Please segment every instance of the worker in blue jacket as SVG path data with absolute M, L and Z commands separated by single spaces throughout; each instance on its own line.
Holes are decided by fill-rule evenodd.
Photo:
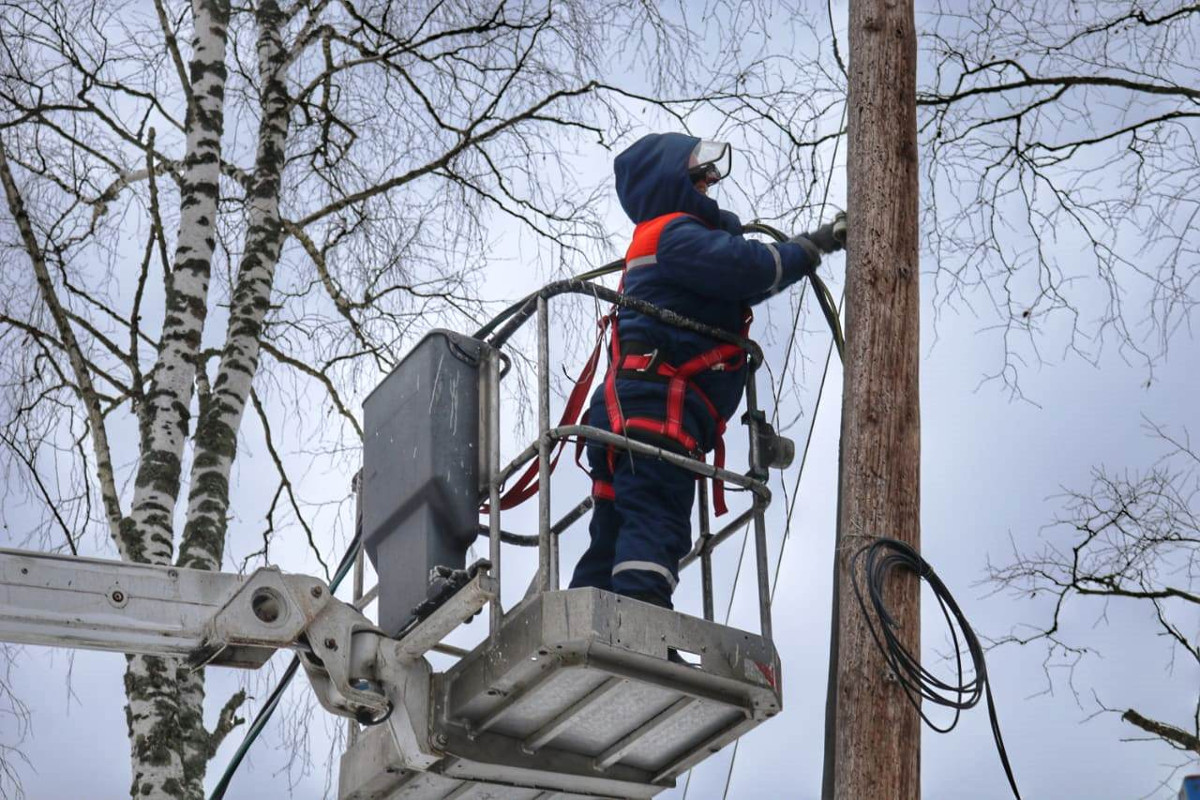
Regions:
M 623 294 L 734 334 L 748 334 L 751 307 L 812 273 L 823 253 L 842 249 L 842 235 L 835 236 L 833 222 L 783 244 L 766 244 L 743 238 L 740 220 L 707 195 L 708 187 L 728 175 L 732 157 L 730 145 L 672 133 L 647 135 L 617 156 L 614 167 L 618 199 L 636 227 L 622 281 Z M 611 357 L 605 383 L 595 391 L 588 413 L 588 424 L 700 459 L 714 450 L 717 465 L 723 461 L 723 430 L 740 403 L 746 379 L 745 356 L 739 349 L 622 307 L 613 325 Z M 691 548 L 691 516 L 696 474 L 657 459 L 590 442 L 587 449 L 595 502 L 590 528 L 591 543 L 575 570 L 571 586 L 600 588 L 669 608 L 678 577 L 678 564 Z M 714 492 L 718 513 L 724 509 Z

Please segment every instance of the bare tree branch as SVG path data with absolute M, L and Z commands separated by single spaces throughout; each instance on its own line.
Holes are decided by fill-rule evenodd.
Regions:
M 1047 661 L 1059 654 L 1067 658 L 1071 671 L 1092 648 L 1074 643 L 1081 637 L 1064 625 L 1064 608 L 1069 600 L 1134 603 L 1150 608 L 1160 633 L 1174 643 L 1173 653 L 1183 652 L 1200 666 L 1200 640 L 1194 626 L 1195 610 L 1200 601 L 1200 478 L 1195 452 L 1187 448 L 1187 432 L 1172 437 L 1159 426 L 1149 426 L 1159 439 L 1173 447 L 1156 466 L 1142 473 L 1115 475 L 1101 469 L 1094 470 L 1091 488 L 1065 494 L 1066 512 L 1051 528 L 1069 536 L 1069 548 L 1049 538 L 1039 551 L 1015 549 L 1009 564 L 990 568 L 989 580 L 998 588 L 1025 598 L 1049 595 L 1055 602 L 1048 620 L 1012 631 L 996 643 L 1041 643 L 1047 648 Z M 1130 709 L 1121 718 L 1175 747 L 1194 751 L 1200 738 L 1200 712 L 1194 718 L 1192 732 L 1146 717 Z M 1200 692 L 1197 688 L 1193 705 L 1200 710 Z
M 1145 717 L 1133 709 L 1129 709 L 1122 715 L 1121 719 L 1147 732 L 1160 739 L 1171 743 L 1180 748 L 1200 755 L 1200 737 L 1171 725 Z
M 70 361 L 80 399 L 87 411 L 97 463 L 97 472 L 111 535 L 119 547 L 124 546 L 120 531 L 122 516 L 106 429 L 92 377 L 70 323 L 67 312 L 60 303 L 44 259 L 41 248 L 8 163 L 4 148 L 0 145 L 0 180 L 3 184 L 9 210 L 21 234 L 42 298 L 58 330 L 61 343 Z

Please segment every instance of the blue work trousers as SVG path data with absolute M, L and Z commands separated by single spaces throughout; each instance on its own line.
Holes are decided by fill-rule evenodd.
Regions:
M 570 587 L 596 587 L 671 608 L 671 595 L 678 581 L 678 563 L 691 549 L 691 512 L 695 491 L 696 476 L 690 472 L 654 458 L 638 456 L 616 450 L 614 468 L 610 471 L 607 452 L 603 447 L 588 446 L 588 456 L 593 478 L 613 484 L 615 499 L 609 500 L 596 497 L 590 525 L 590 545 L 575 569 Z

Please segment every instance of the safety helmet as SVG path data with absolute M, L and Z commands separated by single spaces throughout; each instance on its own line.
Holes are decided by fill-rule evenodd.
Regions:
M 701 140 L 693 149 L 688 160 L 688 173 L 690 180 L 694 183 L 704 179 L 710 184 L 715 183 L 725 177 L 730 173 L 732 161 L 732 149 L 728 143 L 708 140 Z

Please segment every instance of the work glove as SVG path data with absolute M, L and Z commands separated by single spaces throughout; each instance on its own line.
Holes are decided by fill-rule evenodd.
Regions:
M 817 247 L 820 252 L 828 254 L 844 249 L 847 229 L 845 212 L 838 212 L 831 221 L 824 224 L 814 231 L 803 234 L 793 238 L 793 242 L 803 238 Z

